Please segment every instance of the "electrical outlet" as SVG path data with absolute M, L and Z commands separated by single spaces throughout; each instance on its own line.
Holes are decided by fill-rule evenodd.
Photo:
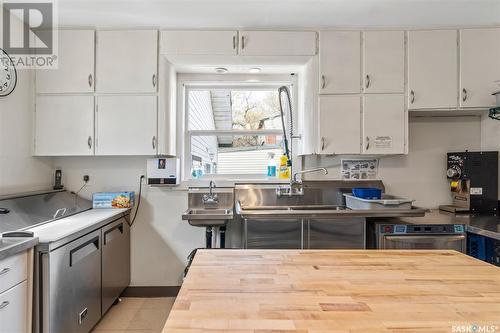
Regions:
M 88 182 L 90 178 L 89 175 L 85 175 L 84 174 L 83 179 L 84 182 Z

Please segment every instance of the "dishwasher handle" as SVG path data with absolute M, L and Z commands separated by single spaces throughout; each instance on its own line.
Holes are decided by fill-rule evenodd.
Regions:
M 70 251 L 70 267 L 74 266 L 75 264 L 91 254 L 99 250 L 99 236 L 97 236 L 93 238 L 78 246 Z
M 123 222 L 121 222 L 108 230 L 104 232 L 103 239 L 104 237 L 104 245 L 108 244 L 110 242 L 114 239 L 118 237 L 118 235 L 122 235 L 124 231 L 123 230 Z

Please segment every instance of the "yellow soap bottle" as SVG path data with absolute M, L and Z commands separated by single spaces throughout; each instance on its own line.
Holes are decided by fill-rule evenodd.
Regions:
M 278 174 L 279 174 L 279 179 L 289 179 L 290 177 L 290 168 L 286 154 L 283 154 L 280 158 L 280 162 Z

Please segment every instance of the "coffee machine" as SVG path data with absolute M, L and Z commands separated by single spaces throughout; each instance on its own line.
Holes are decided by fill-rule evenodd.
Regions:
M 466 152 L 447 153 L 447 169 L 446 173 L 449 181 L 453 202 L 451 205 L 445 205 L 438 207 L 442 210 L 454 213 L 465 212 L 491 214 L 496 214 L 498 209 L 498 152 L 494 151 L 482 152 Z

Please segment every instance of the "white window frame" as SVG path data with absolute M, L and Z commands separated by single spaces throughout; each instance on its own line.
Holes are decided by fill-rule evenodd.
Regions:
M 189 122 L 189 116 L 187 113 L 189 91 L 198 90 L 221 89 L 262 90 L 276 89 L 281 86 L 285 85 L 289 86 L 293 98 L 292 107 L 294 120 L 297 119 L 297 83 L 296 75 L 259 75 L 257 80 L 249 80 L 250 77 L 255 78 L 255 76 L 243 75 L 210 75 L 180 74 L 178 78 L 178 90 L 181 94 L 179 101 L 183 101 L 180 106 L 183 132 L 182 139 L 183 145 L 182 149 L 183 155 L 181 162 L 183 172 L 182 181 L 193 182 L 200 181 L 191 177 L 191 137 L 196 136 L 219 135 L 232 135 L 236 136 L 241 135 L 283 135 L 282 129 L 270 130 L 188 130 Z M 245 181 L 274 182 L 277 180 L 271 180 L 267 178 L 265 174 L 207 174 L 201 180 L 207 181 L 212 180 L 222 180 L 235 183 Z M 294 164 L 301 161 L 293 151 L 294 156 L 292 156 L 294 169 L 301 169 Z M 297 124 L 295 120 L 294 125 L 294 132 L 297 133 Z

